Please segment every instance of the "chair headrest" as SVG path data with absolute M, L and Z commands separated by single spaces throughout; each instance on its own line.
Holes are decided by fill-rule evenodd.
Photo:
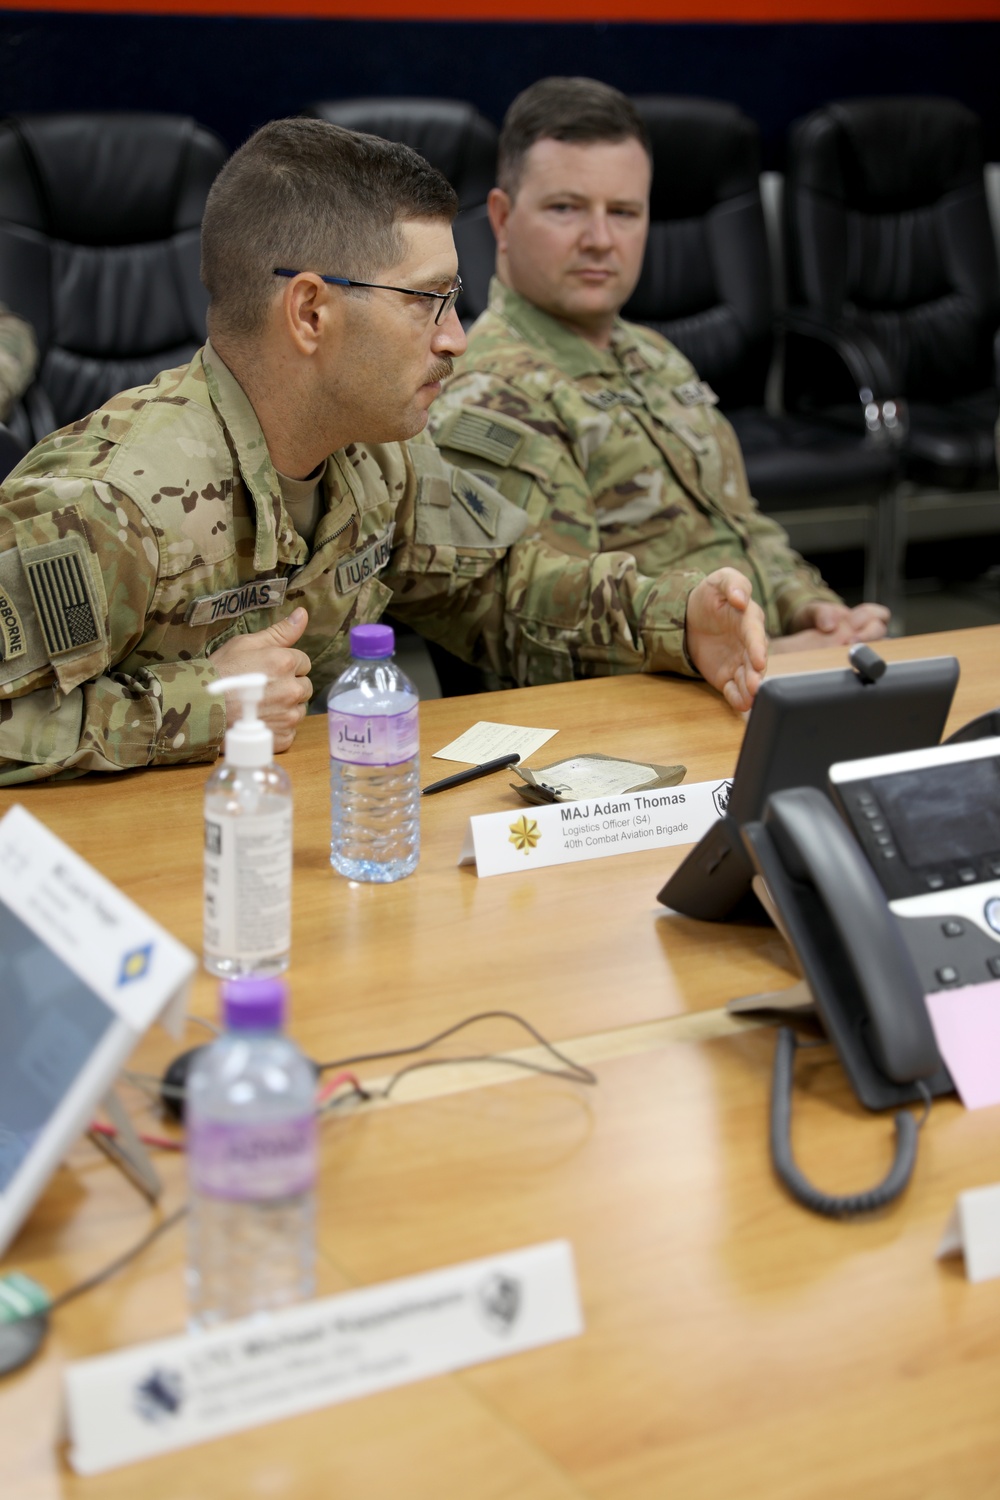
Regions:
M 222 141 L 188 117 L 137 113 L 12 114 L 0 121 L 0 217 L 70 244 L 112 246 L 163 240 L 200 224 L 206 192 L 229 154 Z

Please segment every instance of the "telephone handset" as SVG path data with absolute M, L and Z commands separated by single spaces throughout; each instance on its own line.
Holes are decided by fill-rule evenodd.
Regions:
M 782 929 L 799 960 L 824 1027 L 862 1104 L 871 1109 L 881 1109 L 951 1091 L 953 1085 L 937 1050 L 922 987 L 911 956 L 874 873 L 827 797 L 815 788 L 799 787 L 772 794 L 762 820 L 744 825 L 744 843 Z M 811 1188 L 794 1165 L 788 1140 L 793 1035 L 789 1032 L 779 1045 L 773 1102 L 772 1141 L 776 1170 L 796 1197 L 814 1210 L 836 1216 L 869 1210 L 891 1200 L 907 1183 L 915 1157 L 917 1124 L 907 1111 L 895 1117 L 899 1147 L 896 1161 L 884 1183 L 867 1193 L 832 1199 Z

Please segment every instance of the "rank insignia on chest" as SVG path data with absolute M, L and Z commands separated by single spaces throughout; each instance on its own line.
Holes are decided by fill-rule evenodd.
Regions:
M 364 550 L 341 561 L 336 567 L 336 586 L 339 593 L 344 594 L 355 591 L 367 580 L 380 572 L 389 562 L 391 555 L 391 546 L 395 523 L 391 523 L 387 530 Z
M 289 581 L 284 577 L 256 580 L 194 600 L 189 604 L 185 616 L 185 624 L 196 626 L 214 623 L 221 620 L 234 619 L 251 611 L 274 608 L 283 602 Z
M 629 390 L 615 391 L 607 389 L 595 392 L 582 392 L 584 399 L 590 404 L 605 412 L 609 411 L 617 405 L 640 408 L 645 404 L 642 397 L 636 393 Z
M 703 405 L 717 405 L 719 398 L 709 385 L 704 381 L 693 379 L 671 388 L 673 396 L 682 405 L 686 407 L 693 407 Z

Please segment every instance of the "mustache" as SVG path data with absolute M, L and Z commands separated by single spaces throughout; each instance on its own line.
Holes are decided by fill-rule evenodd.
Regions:
M 441 357 L 432 367 L 427 377 L 426 384 L 434 384 L 445 381 L 452 374 L 454 361 L 449 357 Z

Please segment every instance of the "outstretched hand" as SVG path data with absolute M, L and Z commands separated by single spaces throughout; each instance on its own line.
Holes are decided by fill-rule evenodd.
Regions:
M 688 656 L 706 681 L 722 694 L 731 707 L 741 712 L 749 709 L 761 683 L 767 665 L 767 640 L 763 611 L 752 599 L 750 582 L 737 569 L 727 567 L 715 571 L 702 580 L 688 596 L 685 624 L 685 642 Z
M 260 631 L 233 637 L 213 652 L 209 660 L 221 678 L 249 672 L 262 672 L 269 678 L 258 711 L 260 717 L 273 731 L 275 751 L 280 753 L 290 748 L 313 691 L 309 676 L 311 665 L 308 654 L 294 647 L 308 624 L 308 612 L 300 606 L 287 617 Z M 227 724 L 231 727 L 241 716 L 240 700 L 236 694 L 226 694 Z

